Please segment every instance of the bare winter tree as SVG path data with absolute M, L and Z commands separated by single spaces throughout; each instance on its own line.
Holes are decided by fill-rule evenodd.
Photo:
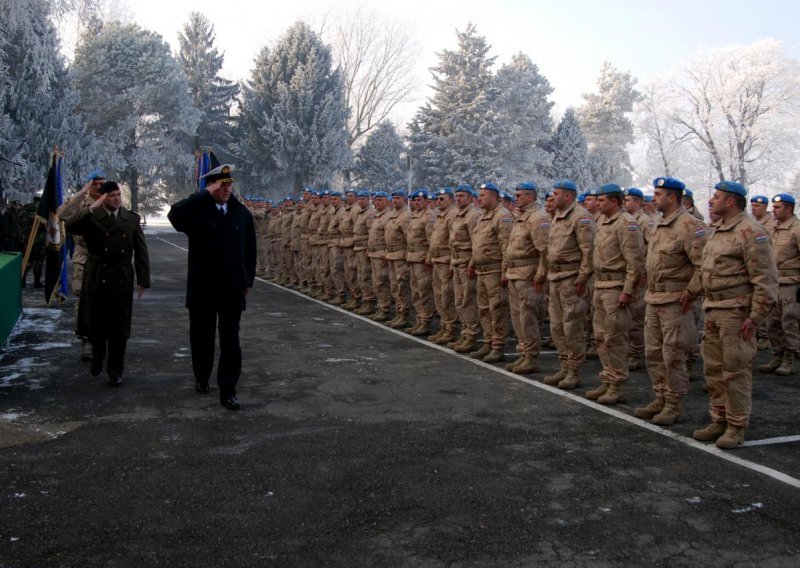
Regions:
M 347 102 L 350 113 L 348 124 L 349 145 L 355 151 L 363 142 L 364 136 L 380 123 L 389 118 L 398 104 L 408 100 L 418 85 L 413 70 L 421 49 L 409 27 L 401 22 L 387 18 L 360 6 L 348 11 L 339 13 L 325 26 L 324 34 L 328 39 L 344 79 Z

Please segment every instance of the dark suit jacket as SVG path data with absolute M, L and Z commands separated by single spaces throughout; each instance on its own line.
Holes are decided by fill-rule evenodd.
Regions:
M 212 195 L 207 191 L 200 191 L 174 204 L 167 216 L 175 229 L 186 234 L 189 238 L 188 268 L 186 306 L 190 308 L 203 304 L 228 305 L 245 309 L 244 290 L 253 286 L 256 266 L 256 238 L 252 214 L 233 195 L 228 202 L 226 216 L 220 213 Z
M 78 320 L 78 331 L 79 335 L 102 337 L 109 339 L 128 338 L 130 333 L 134 279 L 134 272 L 138 284 L 146 288 L 150 287 L 149 257 L 138 215 L 121 208 L 116 221 L 101 207 L 93 211 L 88 208 L 81 210 L 69 223 L 65 223 L 66 229 L 73 234 L 83 236 L 87 248 L 88 256 L 84 269 Z M 120 316 L 113 319 L 112 314 Z

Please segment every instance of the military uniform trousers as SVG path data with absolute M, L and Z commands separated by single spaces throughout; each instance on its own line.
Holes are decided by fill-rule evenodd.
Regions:
M 189 309 L 190 331 L 190 342 L 193 370 L 196 381 L 207 384 L 211 375 L 214 362 L 216 327 L 219 331 L 220 355 L 217 370 L 217 380 L 222 400 L 235 394 L 235 388 L 241 372 L 241 351 L 239 339 L 239 329 L 242 310 L 241 306 L 233 305 L 229 298 L 221 298 L 193 306 Z
M 449 263 L 433 263 L 432 283 L 435 306 L 441 322 L 442 328 L 452 330 L 454 330 L 457 324 L 457 318 L 453 280 L 451 276 L 451 269 Z
M 273 278 L 279 279 L 284 277 L 282 254 L 282 243 L 280 239 L 271 239 L 270 244 L 270 258 Z
M 435 312 L 435 305 L 432 284 L 432 267 L 422 262 L 412 262 L 408 264 L 410 271 L 410 283 L 412 303 L 416 312 L 416 318 L 419 323 L 429 324 L 433 317 Z
M 257 237 L 257 252 L 258 272 L 263 275 L 269 278 L 272 277 L 274 272 L 272 266 L 271 244 L 268 237 Z
M 662 304 L 647 304 L 646 309 L 644 336 L 647 371 L 651 379 L 653 392 L 662 396 L 668 401 L 677 402 L 683 398 L 688 390 L 688 375 L 686 361 L 690 346 L 697 338 L 694 316 L 691 310 L 685 313 L 679 301 Z
M 453 265 L 453 282 L 456 312 L 461 325 L 461 336 L 470 338 L 474 340 L 479 331 L 479 323 L 477 309 L 477 284 L 475 279 L 470 279 L 468 273 L 468 264 Z
M 787 352 L 797 355 L 800 348 L 800 309 L 796 297 L 798 284 L 780 284 L 778 291 L 778 302 L 770 313 L 768 319 L 768 330 L 771 349 L 777 353 Z
M 595 345 L 594 336 L 594 315 L 595 311 L 594 300 L 594 285 L 595 279 L 593 274 L 589 279 L 586 286 L 586 296 L 587 308 L 585 316 L 585 323 L 584 327 L 585 331 L 585 343 L 587 348 L 591 346 Z
M 313 264 L 311 252 L 311 246 L 307 238 L 301 239 L 300 262 L 299 269 L 300 267 L 300 283 L 310 284 L 313 280 Z
M 517 350 L 522 357 L 537 357 L 541 350 L 540 318 L 543 300 L 543 294 L 536 291 L 534 284 L 529 280 L 520 279 L 508 281 L 508 290 L 509 302 L 512 324 L 518 339 Z
M 646 286 L 640 286 L 634 294 L 632 303 L 630 304 L 631 314 L 631 322 L 629 334 L 629 347 L 628 351 L 629 359 L 634 360 L 639 360 L 645 352 L 644 335 L 644 330 L 646 314 L 646 304 L 645 300 Z
M 394 300 L 396 309 L 398 313 L 406 313 L 410 310 L 411 304 L 410 273 L 409 266 L 405 259 L 400 259 L 396 260 L 389 260 L 389 273 L 391 290 L 391 294 Z
M 586 299 L 578 295 L 576 289 L 576 282 L 577 276 L 573 276 L 550 282 L 550 298 L 549 309 L 551 336 L 559 353 L 559 359 L 564 367 L 568 369 L 578 369 L 585 360 L 586 345 L 585 334 L 585 324 L 588 307 Z
M 71 280 L 71 286 L 73 294 L 76 296 L 76 302 L 74 312 L 74 327 L 77 337 L 83 337 L 78 334 L 78 318 L 81 292 L 84 269 L 84 262 L 76 262 L 73 257 Z
M 343 258 L 344 278 L 346 287 L 352 298 L 359 299 L 362 297 L 359 288 L 357 276 L 357 265 L 356 254 L 353 247 L 342 247 L 341 250 Z
M 391 308 L 392 297 L 388 262 L 382 258 L 370 257 L 371 266 L 372 280 L 372 285 L 377 301 L 378 307 L 383 311 L 389 311 Z
M 319 273 L 320 281 L 323 291 L 329 292 L 335 289 L 331 270 L 331 259 L 330 250 L 327 244 L 322 244 L 318 246 L 319 262 Z
M 329 293 L 343 296 L 345 293 L 345 276 L 344 259 L 341 248 L 337 246 L 330 246 L 328 249 L 328 255 L 330 266 L 330 278 L 329 282 L 333 285 L 328 290 Z
M 503 350 L 507 341 L 509 316 L 509 310 L 508 289 L 502 285 L 502 272 L 498 270 L 497 272 L 477 273 L 477 288 L 478 312 L 484 336 L 484 345 L 490 345 L 493 350 L 499 351 Z
M 619 300 L 623 288 L 620 286 L 615 288 L 599 288 L 595 287 L 593 300 L 594 310 L 593 325 L 595 345 L 603 367 L 600 376 L 603 382 L 610 384 L 623 385 L 629 376 L 628 351 L 628 336 L 632 317 L 630 304 L 626 306 L 621 306 Z
M 373 290 L 372 277 L 372 267 L 366 249 L 354 251 L 356 270 L 356 276 L 359 296 L 363 301 L 368 302 L 374 301 L 375 297 Z
M 712 421 L 719 423 L 726 422 L 731 425 L 744 427 L 748 425 L 751 412 L 753 363 L 757 351 L 755 334 L 747 342 L 742 337 L 741 328 L 750 311 L 749 307 L 737 308 L 710 308 L 705 311 L 704 334 L 701 350 L 705 368 L 705 380 L 710 400 L 710 413 Z

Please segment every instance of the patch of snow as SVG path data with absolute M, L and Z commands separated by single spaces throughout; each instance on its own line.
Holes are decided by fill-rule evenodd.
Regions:
M 731 511 L 735 514 L 739 514 L 751 512 L 755 510 L 761 509 L 764 507 L 763 503 L 757 502 L 758 503 L 753 503 L 745 507 L 743 507 L 738 509 L 734 509 Z
M 33 349 L 37 351 L 49 350 L 50 349 L 71 347 L 71 343 L 59 342 L 51 342 L 47 343 L 37 344 Z
M 693 497 L 685 499 L 687 503 L 692 504 L 698 504 L 702 502 L 702 500 L 699 496 L 695 496 Z

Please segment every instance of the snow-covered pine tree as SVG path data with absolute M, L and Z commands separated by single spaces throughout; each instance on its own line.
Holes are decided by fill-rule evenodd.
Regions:
M 300 191 L 304 184 L 322 181 L 339 172 L 350 163 L 351 156 L 348 144 L 347 119 L 344 85 L 339 71 L 333 69 L 331 51 L 305 22 L 297 22 L 280 38 L 272 51 L 263 48 L 256 59 L 250 80 L 243 90 L 243 101 L 240 119 L 242 140 L 239 147 L 251 172 L 251 182 L 259 186 L 268 185 L 277 186 L 278 191 Z
M 584 137 L 574 109 L 570 107 L 566 111 L 555 132 L 552 137 L 551 146 L 553 157 L 551 173 L 551 178 L 556 180 L 563 179 L 570 179 L 576 182 L 581 189 L 585 189 L 591 186 L 592 180 L 589 164 L 587 143 Z
M 599 156 L 592 161 L 597 165 L 604 164 L 605 171 L 595 173 L 602 176 L 597 182 L 613 182 L 625 186 L 630 185 L 632 180 L 630 159 L 627 146 L 634 142 L 633 125 L 630 119 L 634 104 L 640 96 L 635 89 L 636 80 L 628 73 L 618 71 L 610 62 L 604 62 L 597 82 L 598 90 L 596 94 L 584 94 L 585 103 L 579 110 L 578 116 L 591 153 Z
M 97 137 L 103 156 L 96 163 L 104 166 L 107 173 L 128 185 L 131 195 L 131 208 L 137 212 L 140 202 L 153 205 L 166 203 L 166 180 L 178 166 L 190 171 L 193 166 L 193 156 L 186 151 L 185 141 L 195 132 L 200 116 L 191 98 L 183 70 L 160 35 L 132 25 L 113 23 L 102 26 L 98 32 L 84 34 L 77 47 L 72 72 L 73 83 L 79 94 L 78 110 Z
M 191 97 L 201 114 L 200 122 L 192 142 L 192 150 L 200 150 L 209 145 L 214 147 L 217 154 L 226 152 L 232 140 L 233 121 L 231 115 L 231 108 L 239 91 L 238 84 L 219 75 L 224 62 L 224 55 L 219 53 L 215 45 L 215 34 L 213 26 L 203 14 L 193 12 L 178 37 L 180 47 L 178 57 L 187 79 Z
M 552 160 L 548 147 L 552 135 L 553 123 L 550 113 L 554 103 L 547 100 L 549 95 L 553 92 L 553 88 L 528 56 L 522 53 L 515 54 L 510 63 L 503 66 L 497 72 L 494 82 L 497 95 L 494 104 L 496 116 L 495 126 L 502 134 L 499 143 L 499 180 L 514 182 L 532 179 L 544 184 L 551 181 L 548 176 Z
M 368 136 L 364 144 L 359 150 L 356 155 L 352 172 L 358 187 L 367 188 L 393 188 L 400 185 L 405 185 L 406 176 L 401 155 L 405 150 L 402 139 L 394 126 L 388 120 L 377 125 Z
M 499 171 L 497 156 L 501 134 L 494 127 L 495 116 L 492 102 L 495 95 L 493 75 L 490 70 L 496 58 L 487 56 L 490 48 L 484 37 L 478 35 L 476 27 L 470 23 L 464 32 L 457 30 L 458 50 L 444 50 L 439 54 L 439 63 L 432 69 L 434 93 L 426 105 L 419 110 L 409 126 L 413 175 L 415 184 L 428 186 L 451 185 L 461 182 L 479 183 L 484 180 L 496 178 Z

